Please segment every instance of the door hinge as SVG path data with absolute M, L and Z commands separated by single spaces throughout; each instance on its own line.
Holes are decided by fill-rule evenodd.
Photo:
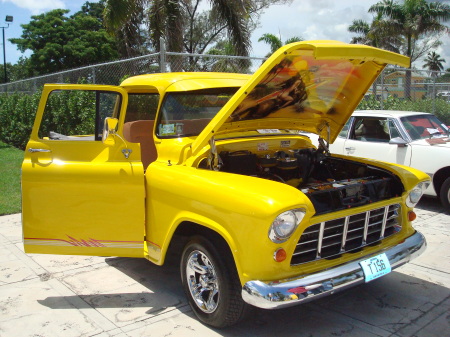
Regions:
M 132 150 L 127 148 L 126 149 L 122 149 L 122 152 L 126 159 L 128 159 L 130 155 L 132 152 Z

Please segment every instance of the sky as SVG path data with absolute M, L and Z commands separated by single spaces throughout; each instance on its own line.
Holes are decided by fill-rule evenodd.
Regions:
M 362 19 L 368 22 L 372 22 L 372 14 L 368 14 L 369 7 L 380 0 L 295 0 L 289 5 L 275 5 L 266 10 L 261 17 L 260 26 L 252 33 L 252 47 L 251 56 L 265 57 L 269 50 L 268 45 L 257 40 L 265 33 L 270 33 L 281 37 L 282 42 L 293 36 L 299 36 L 306 40 L 325 39 L 349 42 L 354 34 L 349 33 L 347 29 L 354 19 Z M 86 0 L 0 0 L 0 26 L 5 28 L 4 22 L 6 15 L 13 15 L 14 21 L 5 31 L 5 39 L 20 37 L 22 33 L 21 24 L 29 23 L 32 15 L 36 15 L 57 8 L 69 9 L 71 14 L 79 11 Z M 450 38 L 447 34 L 442 40 L 443 44 L 435 50 L 441 57 L 445 59 L 444 68 L 450 68 Z M 6 40 L 6 61 L 15 64 L 22 54 L 14 45 Z M 414 63 L 417 68 L 421 68 L 421 62 Z M 450 5 L 450 1 L 439 0 Z M 3 63 L 3 56 L 1 55 L 1 63 Z

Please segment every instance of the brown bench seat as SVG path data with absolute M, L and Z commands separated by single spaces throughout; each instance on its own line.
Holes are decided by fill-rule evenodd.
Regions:
M 136 121 L 128 122 L 124 124 L 123 133 L 124 136 L 127 141 L 135 143 L 140 143 L 141 151 L 141 160 L 145 170 L 150 163 L 156 160 L 157 156 L 157 152 L 153 137 L 154 120 L 138 120 Z

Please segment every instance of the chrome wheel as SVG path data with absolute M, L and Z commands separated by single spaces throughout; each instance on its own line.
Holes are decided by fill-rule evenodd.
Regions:
M 218 307 L 220 298 L 219 293 L 219 284 L 214 266 L 208 256 L 198 250 L 194 250 L 189 254 L 186 266 L 186 279 L 189 289 L 191 295 L 199 309 L 206 313 L 213 313 Z
M 197 318 L 204 323 L 217 328 L 221 328 L 232 325 L 244 318 L 250 309 L 242 299 L 242 288 L 232 256 L 231 252 L 226 242 L 214 234 L 210 233 L 211 237 L 209 239 L 199 235 L 191 237 L 184 247 L 180 262 L 180 270 L 182 285 L 188 299 L 189 304 Z

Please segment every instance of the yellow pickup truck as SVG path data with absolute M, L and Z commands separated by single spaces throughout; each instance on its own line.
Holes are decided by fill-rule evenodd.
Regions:
M 308 41 L 286 45 L 276 52 L 252 75 L 225 73 L 165 73 L 130 77 L 117 86 L 47 84 L 44 88 L 22 167 L 23 217 L 23 238 L 26 253 L 37 253 L 139 257 L 162 266 L 168 253 L 180 246 L 180 269 L 182 284 L 193 311 L 202 322 L 219 328 L 239 322 L 252 306 L 273 309 L 302 303 L 381 277 L 420 254 L 426 246 L 424 237 L 412 227 L 415 206 L 429 183 L 429 177 L 421 171 L 385 162 L 330 154 L 326 145 L 334 140 L 372 83 L 388 63 L 409 67 L 409 58 L 367 46 L 346 44 L 334 41 Z M 307 134 L 317 134 L 322 145 L 317 150 Z M 66 109 L 60 109 L 61 102 L 69 102 Z

